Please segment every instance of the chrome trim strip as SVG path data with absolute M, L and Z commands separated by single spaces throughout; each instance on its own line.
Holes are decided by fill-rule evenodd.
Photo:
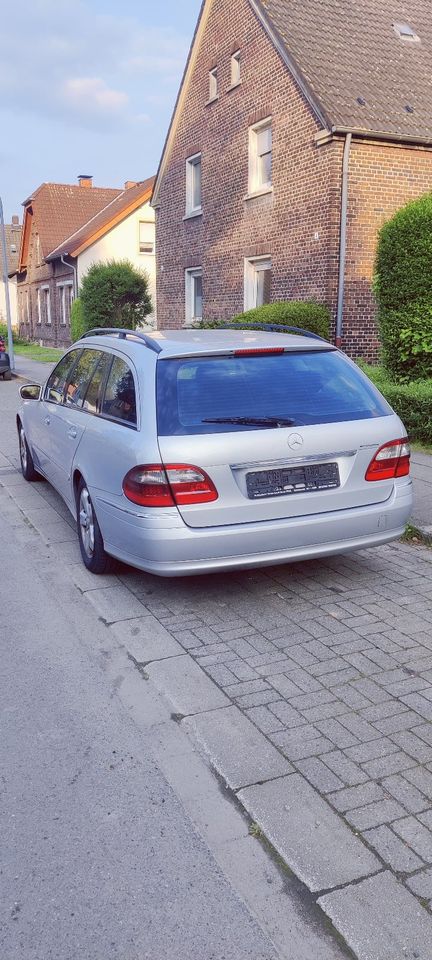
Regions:
M 294 464 L 302 464 L 310 462 L 317 462 L 332 461 L 336 458 L 345 457 L 354 457 L 358 451 L 355 450 L 347 451 L 331 452 L 327 454 L 314 455 L 298 458 L 285 458 L 278 460 L 248 462 L 230 465 L 232 470 L 238 470 L 261 467 L 273 467 L 277 468 L 285 465 L 290 466 Z

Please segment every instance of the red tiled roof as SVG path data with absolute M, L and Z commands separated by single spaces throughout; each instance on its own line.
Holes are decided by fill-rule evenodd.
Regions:
M 8 274 L 11 275 L 16 272 L 18 265 L 21 236 L 22 227 L 18 224 L 5 224 L 5 228 L 7 255 L 7 262 Z M 0 241 L 0 283 L 3 279 L 3 251 L 2 244 Z
M 152 177 L 120 192 L 115 198 L 111 198 L 109 202 L 82 225 L 64 239 L 56 247 L 52 247 L 46 258 L 52 260 L 63 255 L 77 256 L 79 252 L 85 249 L 106 233 L 137 208 L 150 199 L 156 178 Z
M 32 208 L 35 227 L 39 235 L 42 256 L 45 257 L 68 236 L 78 229 L 120 193 L 119 189 L 102 188 L 50 183 L 43 183 L 24 204 Z

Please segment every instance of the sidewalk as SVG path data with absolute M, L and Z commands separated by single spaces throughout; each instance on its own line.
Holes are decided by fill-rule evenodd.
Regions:
M 432 537 L 432 455 L 420 453 L 414 453 L 412 457 L 412 476 L 414 483 L 414 490 L 415 498 L 412 522 L 427 537 Z M 44 384 L 55 364 L 37 362 L 17 355 L 15 359 L 15 368 L 14 375 L 23 380 Z

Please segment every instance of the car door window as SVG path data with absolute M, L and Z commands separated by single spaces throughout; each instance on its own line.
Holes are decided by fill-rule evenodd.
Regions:
M 103 389 L 107 373 L 110 367 L 112 360 L 112 355 L 108 353 L 103 353 L 93 373 L 84 398 L 83 409 L 91 413 L 96 414 L 100 411 L 102 399 Z
M 70 373 L 67 379 L 64 397 L 64 402 L 68 406 L 82 409 L 85 395 L 95 368 L 102 356 L 102 352 L 97 350 L 88 349 L 84 349 L 78 361 Z
M 81 352 L 80 350 L 72 350 L 61 359 L 51 374 L 47 382 L 45 390 L 44 399 L 50 402 L 59 404 L 62 403 L 66 381 L 71 371 Z
M 121 359 L 115 356 L 108 379 L 102 409 L 102 414 L 109 417 L 131 425 L 136 425 L 137 421 L 136 404 L 136 394 L 133 376 L 130 367 Z

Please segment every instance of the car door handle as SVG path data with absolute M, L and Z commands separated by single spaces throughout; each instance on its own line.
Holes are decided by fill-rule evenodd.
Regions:
M 44 422 L 46 425 L 50 425 L 50 417 L 48 416 L 44 418 Z
M 77 432 L 76 428 L 72 427 L 68 429 L 68 435 L 70 439 L 75 439 L 77 436 Z

